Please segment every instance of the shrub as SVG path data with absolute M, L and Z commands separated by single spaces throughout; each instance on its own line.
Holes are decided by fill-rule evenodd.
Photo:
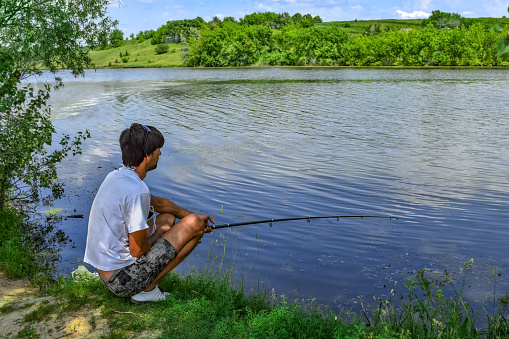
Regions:
M 167 43 L 162 43 L 157 45 L 155 50 L 156 54 L 163 54 L 168 52 L 169 46 Z

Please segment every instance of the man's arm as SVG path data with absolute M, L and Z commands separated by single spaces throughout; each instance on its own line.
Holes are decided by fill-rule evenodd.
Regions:
M 162 213 L 169 213 L 175 216 L 177 219 L 181 219 L 193 213 L 190 211 L 179 206 L 167 199 L 151 195 L 151 204 L 154 208 L 155 212 Z
M 134 232 L 129 234 L 129 249 L 132 256 L 138 258 L 147 252 L 152 246 L 162 235 L 171 228 L 168 226 L 162 226 L 158 228 L 151 236 L 147 237 L 147 231 L 146 229 Z

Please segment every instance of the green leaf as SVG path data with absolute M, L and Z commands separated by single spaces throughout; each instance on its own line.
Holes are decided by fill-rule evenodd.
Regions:
M 498 23 L 488 29 L 490 30 L 488 31 L 493 32 L 498 32 L 502 31 L 503 27 L 501 24 Z
M 496 40 L 496 45 L 498 57 L 500 57 L 504 54 L 509 51 L 509 39 L 505 38 L 500 38 Z

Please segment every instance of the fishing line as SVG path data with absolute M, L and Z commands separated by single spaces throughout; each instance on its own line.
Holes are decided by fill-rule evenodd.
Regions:
M 213 225 L 209 226 L 213 229 L 216 229 L 230 227 L 250 225 L 257 224 L 265 223 L 269 223 L 269 226 L 272 227 L 272 223 L 277 222 L 286 221 L 303 220 L 307 220 L 309 223 L 311 219 L 321 219 L 336 218 L 338 222 L 340 218 L 374 218 L 387 219 L 391 220 L 394 219 L 398 220 L 398 217 L 390 216 L 352 216 L 343 215 L 339 216 L 317 216 L 299 217 L 293 218 L 271 219 L 261 220 L 246 222 L 233 223 L 229 223 L 217 225 Z

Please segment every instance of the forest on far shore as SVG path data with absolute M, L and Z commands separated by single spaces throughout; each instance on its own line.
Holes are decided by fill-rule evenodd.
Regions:
M 499 43 L 507 44 L 509 21 L 505 16 L 501 18 L 465 18 L 458 14 L 442 12 L 437 10 L 428 19 L 325 22 L 318 16 L 296 14 L 291 16 L 287 13 L 279 14 L 268 12 L 250 14 L 238 20 L 231 17 L 219 18 L 206 22 L 200 17 L 190 20 L 169 21 L 157 29 L 140 32 L 125 40 L 121 31 L 116 29 L 107 37 L 102 37 L 101 47 L 90 53 L 96 67 L 163 67 L 168 66 L 211 67 L 248 66 L 257 65 L 304 66 L 308 65 L 319 66 L 509 66 L 509 53 L 501 53 Z M 138 53 L 134 56 L 126 47 L 133 47 Z M 136 48 L 136 44 L 143 44 L 143 48 Z

